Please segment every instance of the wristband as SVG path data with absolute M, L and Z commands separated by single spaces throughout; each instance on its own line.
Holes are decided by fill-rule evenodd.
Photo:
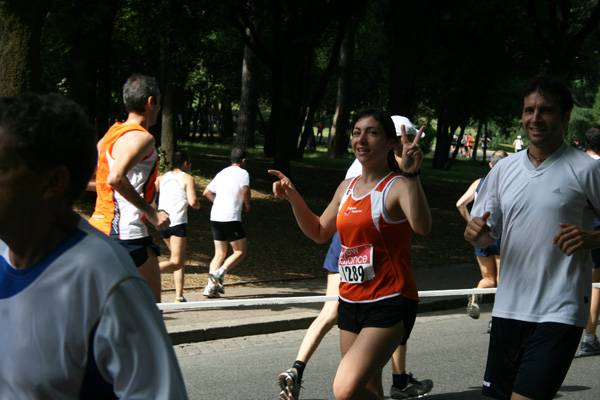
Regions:
M 419 176 L 421 173 L 421 172 L 420 168 L 413 172 L 402 172 L 402 176 L 407 178 L 411 178 Z

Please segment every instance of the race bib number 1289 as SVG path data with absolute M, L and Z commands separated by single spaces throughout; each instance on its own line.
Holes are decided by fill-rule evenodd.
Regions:
M 374 278 L 373 257 L 373 248 L 371 244 L 367 244 L 350 248 L 343 246 L 339 259 L 338 264 L 341 281 L 348 283 L 360 283 Z

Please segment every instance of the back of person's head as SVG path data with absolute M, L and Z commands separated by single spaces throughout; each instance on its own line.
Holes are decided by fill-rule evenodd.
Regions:
M 176 151 L 173 155 L 172 160 L 172 164 L 173 168 L 177 168 L 181 169 L 185 162 L 189 162 L 190 161 L 190 157 L 188 153 L 184 150 L 179 150 L 181 151 Z
M 246 150 L 239 148 L 233 148 L 231 152 L 230 159 L 232 164 L 241 164 L 241 162 L 245 159 L 247 155 Z
M 13 136 L 16 142 L 15 149 L 28 167 L 34 171 L 41 173 L 61 165 L 67 168 L 70 175 L 69 186 L 66 192 L 66 198 L 71 206 L 84 191 L 97 163 L 96 131 L 79 105 L 72 101 L 56 94 L 39 95 L 26 93 L 10 98 L 0 98 L 0 127 Z
M 542 75 L 530 79 L 523 88 L 523 97 L 526 97 L 533 93 L 538 92 L 545 98 L 554 96 L 558 96 L 560 99 L 561 108 L 563 113 L 573 109 L 573 98 L 570 90 L 564 81 L 557 77 L 549 75 Z
M 154 77 L 138 74 L 132 74 L 123 86 L 123 99 L 125 108 L 128 113 L 131 112 L 144 113 L 148 98 L 152 96 L 154 105 L 158 100 L 160 93 L 158 82 Z
M 585 136 L 586 150 L 592 151 L 600 156 L 600 125 L 595 125 L 587 131 Z
M 398 140 L 396 133 L 396 128 L 391 116 L 386 112 L 379 108 L 366 108 L 358 111 L 355 115 L 352 124 L 353 129 L 358 121 L 366 117 L 372 117 L 380 123 L 384 131 L 386 138 L 391 139 L 395 142 Z M 400 169 L 395 159 L 393 148 L 388 154 L 387 158 L 388 162 L 388 167 L 395 172 L 400 172 Z
M 508 154 L 506 151 L 502 150 L 498 150 L 494 152 L 491 158 L 490 162 L 492 165 L 492 167 L 496 165 L 497 162 L 504 158 L 508 156 Z

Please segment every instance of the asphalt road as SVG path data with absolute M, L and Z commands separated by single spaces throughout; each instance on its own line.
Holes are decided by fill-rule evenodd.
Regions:
M 190 399 L 250 400 L 277 399 L 279 391 L 276 381 L 278 374 L 291 366 L 305 331 L 301 330 L 264 335 L 251 336 L 174 346 L 185 378 Z M 489 336 L 486 332 L 490 314 L 490 305 L 485 305 L 481 318 L 477 320 L 470 319 L 466 314 L 449 311 L 419 316 L 409 342 L 407 362 L 409 371 L 418 379 L 431 378 L 435 386 L 426 399 L 462 400 L 485 399 L 480 393 L 487 352 Z M 334 328 L 325 338 L 305 370 L 303 388 L 300 394 L 303 400 L 317 400 L 333 399 L 332 384 L 336 369 L 340 359 L 338 329 Z M 556 398 L 564 400 L 575 400 L 600 399 L 600 356 L 574 359 L 568 375 Z M 389 362 L 384 371 L 384 387 L 387 395 L 391 384 L 391 367 Z

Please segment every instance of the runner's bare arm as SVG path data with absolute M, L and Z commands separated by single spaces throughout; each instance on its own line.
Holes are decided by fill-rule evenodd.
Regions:
M 197 195 L 195 186 L 195 182 L 193 176 L 186 173 L 183 178 L 185 190 L 186 190 L 186 196 L 189 206 L 196 210 L 200 208 L 200 204 Z
M 107 178 L 107 183 L 116 191 L 134 206 L 144 213 L 150 222 L 159 230 L 168 228 L 169 224 L 168 214 L 164 211 L 156 210 L 144 199 L 137 193 L 127 178 L 127 173 L 138 163 L 144 158 L 151 154 L 154 149 L 155 142 L 153 137 L 149 133 L 138 131 L 130 132 L 117 141 L 113 148 L 113 157 L 115 161 Z
M 251 207 L 250 203 L 251 197 L 251 190 L 249 186 L 242 186 L 243 209 L 245 212 L 249 212 Z
M 467 190 L 456 203 L 456 206 L 459 212 L 466 222 L 470 221 L 471 217 L 470 213 L 467 207 L 467 205 L 474 201 L 476 190 L 478 185 L 481 180 L 481 178 L 473 182 Z
M 205 188 L 203 192 L 203 196 L 211 202 L 211 203 L 214 202 L 215 196 L 216 198 L 216 193 L 215 193 L 208 189 L 208 188 L 209 187 Z
M 426 235 L 430 232 L 432 223 L 431 214 L 427 200 L 420 181 L 420 177 L 418 175 L 410 177 L 407 177 L 397 180 L 394 184 L 391 189 L 396 194 L 402 214 L 404 214 L 411 226 L 414 232 L 421 235 Z M 404 125 L 401 128 L 401 134 L 403 146 L 402 153 L 402 170 L 406 173 L 414 173 L 420 170 L 423 158 L 423 153 L 419 145 L 425 126 L 422 126 L 415 137 L 412 142 L 408 139 Z

